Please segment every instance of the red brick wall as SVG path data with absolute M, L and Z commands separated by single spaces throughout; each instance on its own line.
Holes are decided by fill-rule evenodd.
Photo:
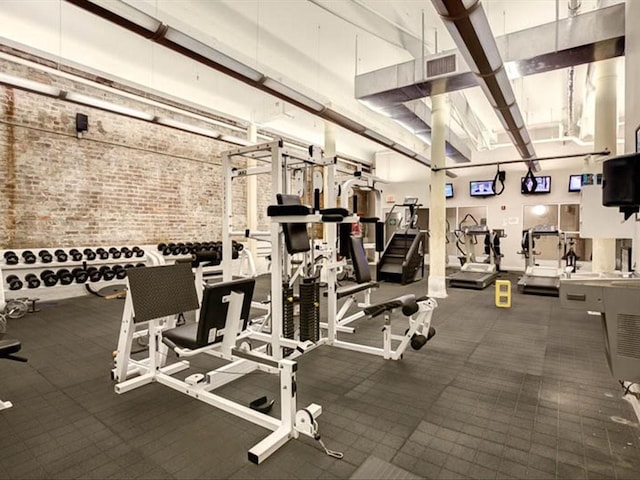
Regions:
M 223 183 L 220 153 L 234 146 L 210 138 L 37 94 L 0 86 L 0 211 L 0 248 L 31 248 L 41 246 L 61 246 L 154 243 L 164 241 L 213 240 L 221 239 L 222 221 Z M 242 225 L 246 216 L 246 180 L 239 179 L 234 182 L 234 225 Z M 89 87 L 37 73 L 38 80 L 115 101 L 99 91 L 92 91 Z M 118 103 L 190 123 L 195 121 L 159 109 L 120 99 Z M 260 217 L 270 200 L 269 175 L 259 181 Z M 75 132 L 75 115 L 79 112 L 89 116 L 89 130 L 79 140 Z M 4 61 L 0 66 L 9 74 L 36 77 L 24 67 Z

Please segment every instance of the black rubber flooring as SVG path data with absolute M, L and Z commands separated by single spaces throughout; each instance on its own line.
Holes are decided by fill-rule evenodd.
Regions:
M 290 441 L 260 466 L 247 462 L 247 450 L 268 434 L 264 429 L 158 384 L 148 385 L 122 395 L 115 395 L 110 375 L 124 301 L 106 300 L 91 296 L 41 305 L 41 311 L 9 323 L 10 333 L 21 340 L 28 364 L 0 361 L 0 399 L 13 401 L 15 407 L 0 412 L 0 478 L 362 478 L 640 478 L 640 430 L 630 405 L 621 399 L 621 389 L 607 369 L 599 319 L 581 312 L 561 309 L 558 298 L 514 294 L 511 309 L 495 308 L 493 286 L 483 291 L 452 289 L 433 314 L 437 335 L 420 351 L 408 350 L 401 361 L 387 361 L 374 356 L 323 346 L 298 359 L 298 407 L 314 402 L 323 406 L 319 430 L 328 449 L 343 451 L 343 461 L 326 456 L 318 443 L 306 437 Z M 278 392 L 277 380 L 265 374 L 250 374 L 221 389 L 221 394 L 243 402 Z M 381 320 L 361 320 L 354 335 L 344 337 L 370 344 L 381 342 Z M 406 286 L 384 285 L 375 295 L 381 299 L 408 292 L 426 293 L 425 281 Z M 216 360 L 197 359 L 193 371 L 206 371 Z M 397 317 L 393 328 L 404 332 L 405 321 Z

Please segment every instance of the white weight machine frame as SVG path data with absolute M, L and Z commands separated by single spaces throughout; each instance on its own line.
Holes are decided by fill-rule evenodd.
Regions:
M 218 331 L 216 336 L 223 335 L 222 341 L 193 350 L 176 347 L 172 350 L 181 358 L 188 358 L 202 353 L 231 362 L 226 365 L 203 374 L 193 374 L 182 380 L 175 378 L 174 374 L 189 368 L 189 360 L 181 360 L 167 365 L 168 346 L 163 341 L 163 332 L 175 325 L 175 316 L 161 317 L 136 324 L 146 324 L 149 335 L 148 357 L 140 362 L 130 358 L 129 351 L 118 357 L 125 359 L 125 363 L 116 363 L 113 376 L 117 382 L 115 392 L 121 394 L 154 382 L 164 385 L 271 431 L 273 432 L 248 451 L 248 459 L 258 465 L 293 437 L 297 439 L 300 433 L 317 438 L 316 418 L 323 412 L 319 405 L 313 404 L 297 412 L 296 377 L 297 363 L 285 359 L 275 360 L 259 351 L 246 351 L 235 348 L 236 342 L 248 336 L 248 332 L 241 334 L 242 322 L 241 316 L 244 294 L 233 291 L 222 300 L 229 305 L 224 331 Z M 260 371 L 278 376 L 280 384 L 280 418 L 275 418 L 213 393 L 217 389 L 254 371 Z M 131 347 L 132 333 L 135 329 L 135 317 L 133 295 L 127 278 L 128 293 L 125 303 L 119 342 L 124 350 Z M 168 267 L 148 267 L 153 268 L 172 268 Z

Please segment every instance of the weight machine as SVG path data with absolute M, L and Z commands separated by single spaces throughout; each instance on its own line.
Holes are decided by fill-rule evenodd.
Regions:
M 148 357 L 140 361 L 131 359 L 130 352 L 125 352 L 126 363 L 116 364 L 113 374 L 116 381 L 115 392 L 121 394 L 153 382 L 164 385 L 272 431 L 268 436 L 248 451 L 248 460 L 259 464 L 288 441 L 303 434 L 319 440 L 316 421 L 322 410 L 319 405 L 312 404 L 301 410 L 296 409 L 296 363 L 290 360 L 272 358 L 258 349 L 251 351 L 236 347 L 236 343 L 248 337 L 250 333 L 246 328 L 255 282 L 254 278 L 205 286 L 201 304 L 194 283 L 191 265 L 184 263 L 171 265 L 137 269 L 129 274 L 127 280 L 128 292 L 123 313 L 119 344 L 126 350 L 131 344 L 136 325 L 146 324 L 149 334 Z M 273 403 L 261 398 L 246 406 L 213 393 L 217 389 L 255 370 L 279 377 L 280 419 L 267 415 Z M 187 359 L 170 363 L 166 360 L 170 348 L 180 359 L 205 354 L 231 363 L 204 373 L 193 373 L 182 380 L 173 376 L 191 367 Z M 199 309 L 199 322 L 175 327 L 175 315 Z M 328 454 L 339 455 L 324 448 Z

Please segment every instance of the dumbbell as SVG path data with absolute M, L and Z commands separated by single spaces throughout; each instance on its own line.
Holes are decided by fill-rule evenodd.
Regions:
M 147 266 L 143 263 L 138 263 L 134 266 L 137 268 L 141 268 Z
M 14 275 L 10 275 L 6 278 L 6 282 L 9 284 L 9 289 L 12 290 L 19 290 L 23 287 L 23 283 L 18 276 Z
M 61 249 L 57 249 L 54 253 L 58 262 L 66 262 L 68 258 L 68 256 L 66 252 L 63 252 L 65 251 Z
M 133 252 L 136 257 L 143 257 L 145 254 L 144 250 L 137 246 L 134 246 L 132 249 Z
M 100 247 L 96 249 L 96 253 L 99 257 L 101 260 L 105 260 L 109 258 L 109 252 L 107 252 L 104 248 Z
M 59 269 L 56 273 L 57 276 L 59 280 L 62 285 L 68 285 L 72 283 L 73 283 L 74 278 L 73 276 L 68 269 Z
M 85 283 L 88 279 L 89 278 L 89 274 L 87 270 L 81 267 L 75 267 L 71 272 L 72 275 L 76 282 L 77 283 L 82 284 L 80 283 Z
M 27 283 L 28 288 L 32 289 L 40 287 L 41 283 L 40 279 L 35 275 L 35 274 L 31 273 L 25 276 L 25 280 Z
M 58 278 L 55 273 L 51 270 L 45 270 L 40 273 L 40 278 L 44 283 L 46 287 L 51 287 L 57 284 L 58 282 Z
M 9 265 L 15 265 L 19 263 L 19 259 L 15 252 L 11 251 L 8 251 L 4 253 L 5 262 Z
M 69 250 L 69 255 L 71 256 L 72 260 L 76 262 L 81 261 L 83 256 L 81 252 L 78 250 L 74 248 Z
M 92 266 L 92 267 L 87 268 L 88 277 L 91 282 L 97 282 L 101 280 L 102 278 L 102 274 L 97 268 Z
M 122 256 L 125 258 L 131 258 L 133 255 L 133 251 L 127 247 L 125 246 L 126 247 L 122 247 L 120 251 Z
M 86 259 L 90 261 L 95 260 L 96 257 L 96 253 L 91 249 L 89 248 L 87 248 L 83 250 L 84 256 L 85 254 Z
M 113 272 L 115 273 L 115 277 L 118 279 L 124 279 L 126 276 L 126 271 L 124 267 L 120 265 L 114 265 L 112 268 Z
M 40 250 L 38 253 L 39 258 L 40 256 L 40 261 L 43 263 L 51 263 L 53 259 L 53 257 L 49 251 L 47 250 Z
M 115 273 L 110 267 L 106 266 L 102 266 L 99 270 L 102 275 L 102 277 L 105 281 L 109 281 L 111 280 L 115 277 Z
M 117 248 L 113 247 L 112 246 L 109 250 L 109 252 L 114 260 L 120 258 L 122 254 L 121 253 Z
M 29 250 L 25 250 L 22 254 L 23 259 L 26 264 L 31 264 L 36 263 L 36 258 L 35 254 L 31 251 Z
M 136 268 L 135 267 L 133 264 L 129 263 L 130 264 L 125 264 L 124 269 L 127 270 L 132 268 Z

